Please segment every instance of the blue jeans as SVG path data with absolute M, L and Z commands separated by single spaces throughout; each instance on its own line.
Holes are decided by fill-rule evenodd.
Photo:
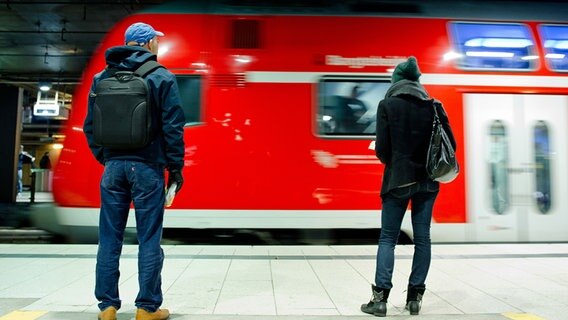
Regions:
M 17 187 L 17 192 L 18 194 L 22 192 L 23 190 L 23 185 L 22 181 L 23 175 L 23 171 L 22 169 L 18 169 L 18 173 L 17 174 L 18 178 Z
M 385 289 L 391 289 L 394 264 L 394 252 L 405 212 L 410 201 L 412 205 L 411 214 L 415 248 L 413 257 L 411 274 L 409 280 L 409 286 L 423 287 L 428 273 L 431 259 L 431 250 L 430 229 L 433 205 L 439 189 L 439 183 L 427 180 L 408 186 L 394 189 L 382 196 L 382 226 L 379 243 L 375 281 L 377 287 Z
M 139 292 L 134 305 L 153 313 L 161 306 L 163 299 L 161 288 L 161 273 L 164 257 L 163 251 L 160 245 L 162 234 L 165 195 L 164 188 L 164 168 L 160 166 L 136 161 L 118 160 L 111 160 L 106 162 L 100 186 L 101 196 L 101 204 L 99 228 L 99 244 L 97 256 L 95 296 L 100 302 L 98 306 L 102 311 L 112 305 L 119 310 L 121 304 L 118 287 L 119 281 L 119 261 L 122 249 L 124 234 L 131 202 L 134 202 L 139 247 L 138 254 L 138 270 Z

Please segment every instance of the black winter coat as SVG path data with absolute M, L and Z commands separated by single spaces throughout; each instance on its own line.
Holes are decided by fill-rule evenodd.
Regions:
M 384 99 L 379 104 L 377 112 L 376 155 L 385 165 L 381 193 L 381 197 L 395 188 L 429 179 L 426 170 L 425 166 L 434 115 L 432 100 L 426 100 L 407 94 L 402 94 Z M 449 129 L 449 122 L 445 111 L 438 109 L 438 114 L 443 125 Z M 456 146 L 454 137 L 450 134 L 452 145 Z

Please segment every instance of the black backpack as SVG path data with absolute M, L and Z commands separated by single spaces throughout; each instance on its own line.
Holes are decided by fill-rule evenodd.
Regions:
M 100 81 L 91 95 L 94 99 L 93 116 L 93 130 L 94 142 L 102 147 L 119 150 L 129 150 L 142 148 L 149 144 L 154 137 L 155 128 L 152 124 L 153 114 L 153 104 L 150 100 L 150 94 L 147 83 L 144 77 L 151 72 L 163 66 L 152 60 L 146 62 L 134 71 L 121 71 L 111 68 L 106 68 L 110 76 Z

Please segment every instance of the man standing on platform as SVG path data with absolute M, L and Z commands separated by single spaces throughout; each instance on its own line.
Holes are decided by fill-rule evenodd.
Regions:
M 105 166 L 100 186 L 101 198 L 99 233 L 99 246 L 97 256 L 95 297 L 99 300 L 99 320 L 116 320 L 116 314 L 121 305 L 118 288 L 119 278 L 119 262 L 130 204 L 134 204 L 139 247 L 138 256 L 138 269 L 139 291 L 135 301 L 137 320 L 169 319 L 169 310 L 160 308 L 163 301 L 161 285 L 161 273 L 164 257 L 160 243 L 162 235 L 165 196 L 164 187 L 164 169 L 169 171 L 168 187 L 176 183 L 176 193 L 181 189 L 183 182 L 182 172 L 184 151 L 183 129 L 185 122 L 179 91 L 174 75 L 156 62 L 158 49 L 158 36 L 165 36 L 146 23 L 134 23 L 125 31 L 125 45 L 111 48 L 106 51 L 107 68 L 95 76 L 89 97 L 88 112 L 84 125 L 84 131 L 93 154 L 97 160 Z M 119 97 L 112 93 L 111 98 L 103 99 L 102 91 L 105 86 L 96 87 L 103 82 L 107 83 L 128 81 L 140 73 L 144 79 L 148 93 L 140 95 L 142 99 L 148 99 L 149 111 L 154 132 L 143 146 L 134 148 L 106 147 L 97 142 L 101 134 L 96 123 L 101 120 L 103 128 L 105 119 L 94 112 L 95 108 L 111 113 L 125 107 L 130 96 Z M 114 121 L 121 121 L 125 126 L 135 122 L 128 118 L 128 112 L 122 112 L 123 116 L 114 117 Z M 115 125 L 108 128 L 111 136 L 122 129 Z M 136 127 L 138 132 L 147 128 Z M 105 103 L 110 105 L 103 109 Z

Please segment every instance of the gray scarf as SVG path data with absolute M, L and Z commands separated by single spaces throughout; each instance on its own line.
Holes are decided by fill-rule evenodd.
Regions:
M 391 85 L 391 86 L 387 91 L 384 98 L 388 98 L 401 95 L 410 95 L 418 98 L 422 100 L 431 100 L 427 92 L 423 86 L 417 81 L 413 81 L 405 79 L 403 79 Z

